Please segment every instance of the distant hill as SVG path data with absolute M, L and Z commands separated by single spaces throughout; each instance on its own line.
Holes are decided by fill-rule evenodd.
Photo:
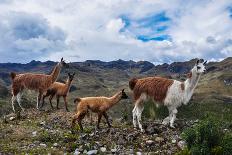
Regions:
M 108 96 L 122 88 L 126 88 L 126 90 L 130 95 L 130 91 L 128 87 L 128 82 L 131 77 L 161 76 L 181 80 L 185 80 L 185 74 L 189 72 L 196 62 L 196 58 L 185 62 L 175 62 L 170 64 L 166 64 L 155 65 L 147 61 L 141 61 L 137 62 L 133 61 L 116 60 L 116 61 L 105 62 L 98 60 L 89 60 L 82 62 L 72 62 L 69 69 L 63 69 L 59 78 L 58 81 L 65 81 L 67 77 L 67 72 L 75 72 L 76 74 L 69 98 L 70 106 L 72 106 L 73 99 L 77 96 L 81 97 L 88 96 L 100 96 L 104 95 Z M 215 109 L 216 107 L 216 103 L 225 104 L 232 103 L 232 57 L 229 57 L 219 62 L 209 62 L 206 67 L 208 72 L 202 76 L 191 101 L 204 104 L 207 103 L 215 103 Z M 29 72 L 38 73 L 42 73 L 49 74 L 56 63 L 52 61 L 42 62 L 34 60 L 26 64 L 12 63 L 0 63 L 0 97 L 9 101 L 10 95 L 10 87 L 11 81 L 9 75 L 9 73 L 13 71 L 19 73 Z M 32 105 L 35 105 L 36 95 L 29 93 L 24 94 L 29 95 L 31 99 Z M 119 109 L 124 107 L 120 105 L 115 107 Z M 115 115 L 118 115 L 116 111 Z M 9 108 L 10 110 L 10 103 Z

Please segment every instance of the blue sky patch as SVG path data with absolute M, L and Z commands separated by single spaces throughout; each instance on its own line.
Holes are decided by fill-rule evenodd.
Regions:
M 127 31 L 134 35 L 136 38 L 145 42 L 152 40 L 160 41 L 167 40 L 171 40 L 171 38 L 167 33 L 166 35 L 166 31 L 169 27 L 167 26 L 170 24 L 171 20 L 169 17 L 167 17 L 165 12 L 163 12 L 159 13 L 153 14 L 144 18 L 137 19 L 133 19 L 128 16 L 124 15 L 120 16 L 125 25 L 124 26 L 120 31 L 122 33 Z

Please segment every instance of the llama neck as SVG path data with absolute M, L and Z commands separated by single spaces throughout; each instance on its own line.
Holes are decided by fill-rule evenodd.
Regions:
M 111 107 L 118 103 L 121 99 L 121 92 L 119 92 L 117 93 L 113 96 L 108 99 L 110 99 L 109 106 L 110 107 Z
M 71 80 L 69 79 L 68 78 L 65 84 L 66 90 L 65 89 L 66 93 L 68 93 L 71 85 Z
M 196 72 L 192 71 L 191 72 L 192 76 L 185 81 L 186 89 L 187 92 L 193 92 L 200 78 L 201 74 L 197 74 Z
M 52 78 L 52 82 L 55 82 L 57 79 L 60 73 L 61 68 L 59 62 L 54 68 L 51 74 L 50 74 Z

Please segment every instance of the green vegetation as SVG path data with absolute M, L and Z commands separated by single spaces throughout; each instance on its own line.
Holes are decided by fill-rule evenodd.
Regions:
M 218 155 L 222 154 L 225 155 L 229 155 L 232 151 L 232 137 L 231 132 L 223 132 L 225 128 L 230 126 L 231 124 L 226 123 L 220 120 L 216 119 L 212 117 L 207 117 L 194 126 L 190 128 L 187 128 L 182 134 L 183 139 L 185 140 L 187 144 L 187 148 L 178 153 L 178 155 L 185 155 L 189 154 L 196 155 Z

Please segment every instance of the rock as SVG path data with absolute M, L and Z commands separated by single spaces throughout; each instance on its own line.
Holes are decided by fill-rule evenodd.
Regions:
M 97 154 L 98 150 L 91 150 L 87 152 L 87 155 L 92 155 Z
M 120 136 L 119 137 L 117 143 L 118 145 L 122 145 L 125 144 L 125 141 L 122 135 Z
M 87 152 L 87 150 L 84 150 L 83 153 L 86 154 Z
M 105 147 L 101 147 L 100 150 L 101 152 L 105 152 L 106 150 L 106 148 Z
M 116 153 L 117 151 L 117 149 L 115 148 L 113 149 L 111 149 L 112 154 L 113 153 Z
M 140 152 L 136 152 L 136 155 L 142 155 L 142 153 Z
M 185 141 L 182 140 L 178 142 L 177 145 L 180 149 L 184 149 L 184 148 L 186 145 Z
M 32 137 L 35 137 L 37 135 L 37 131 L 33 131 L 35 132 L 32 132 Z
M 134 150 L 132 149 L 130 149 L 129 154 L 134 154 Z
M 154 142 L 153 140 L 147 140 L 146 143 L 147 145 L 151 145 L 155 143 Z
M 78 155 L 81 154 L 81 153 L 78 148 L 74 151 L 74 155 Z
M 56 147 L 58 146 L 58 143 L 54 143 L 53 146 Z
M 31 148 L 35 147 L 37 145 L 33 144 L 29 144 L 28 147 Z
M 160 142 L 159 143 L 164 141 L 164 138 L 160 137 L 156 137 L 155 140 L 156 142 Z
M 159 129 L 152 126 L 148 126 L 146 130 L 147 134 L 151 134 L 149 135 L 154 134 L 158 134 L 162 132 L 159 130 Z
M 46 123 L 47 122 L 43 121 L 41 122 L 40 123 L 41 127 L 42 126 L 46 124 Z
M 40 146 L 43 147 L 47 147 L 47 145 L 43 143 L 40 143 Z
M 13 116 L 8 119 L 11 121 L 12 121 L 16 119 L 17 118 Z
M 75 150 L 74 155 L 78 155 L 82 153 L 78 151 L 76 151 Z
M 174 145 L 176 143 L 176 139 L 172 139 L 171 143 L 172 142 Z

